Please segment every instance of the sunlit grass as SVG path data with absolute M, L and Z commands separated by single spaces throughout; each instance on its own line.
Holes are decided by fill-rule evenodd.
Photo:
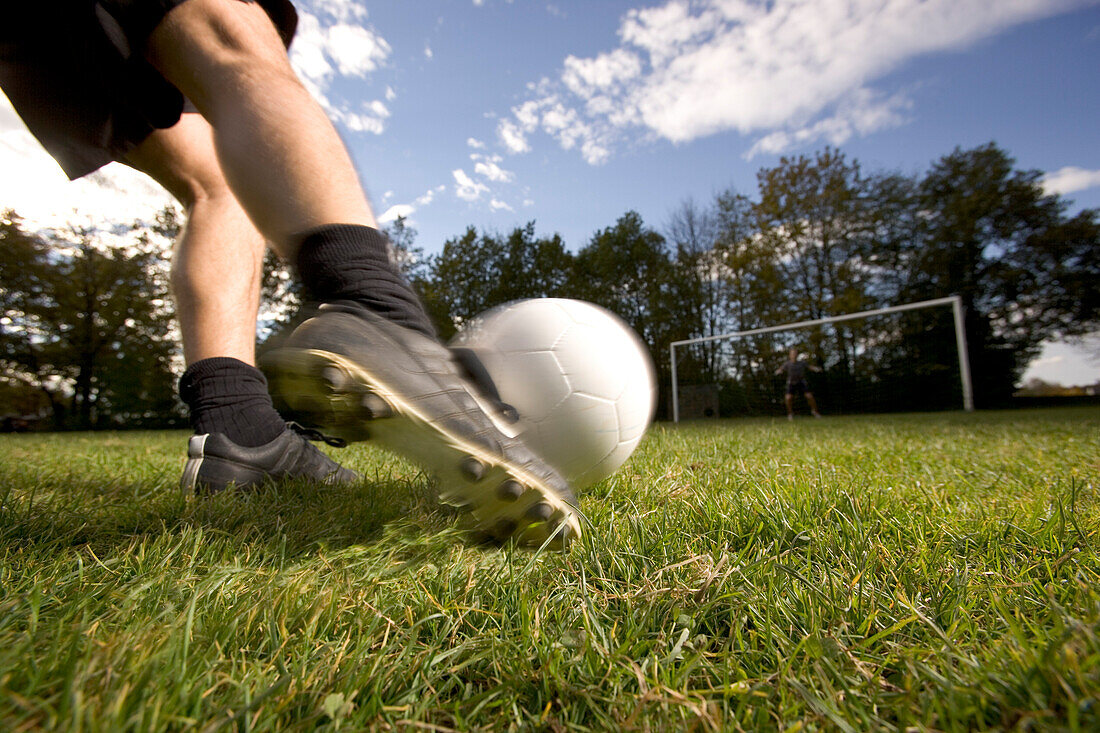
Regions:
M 1100 508 L 1100 409 L 837 418 L 818 421 L 743 420 L 655 427 L 627 467 L 583 496 L 589 532 L 568 554 L 471 547 L 452 528 L 454 513 L 436 507 L 428 480 L 410 465 L 363 445 L 332 453 L 368 479 L 351 488 L 321 490 L 295 484 L 243 495 L 187 499 L 177 489 L 186 435 L 143 433 L 0 436 L 0 729 L 267 730 L 331 728 L 574 729 L 957 729 L 1030 727 L 1090 730 L 1100 726 L 1100 559 Z

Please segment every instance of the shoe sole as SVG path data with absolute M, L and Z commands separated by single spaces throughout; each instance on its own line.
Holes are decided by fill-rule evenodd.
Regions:
M 581 534 L 578 511 L 534 475 L 440 427 L 362 365 L 339 354 L 323 350 L 283 348 L 268 353 L 262 360 L 273 394 L 296 413 L 305 416 L 328 432 L 351 441 L 369 439 L 432 470 L 441 484 L 440 500 L 465 510 L 488 539 L 500 541 L 514 539 L 521 544 L 560 549 Z

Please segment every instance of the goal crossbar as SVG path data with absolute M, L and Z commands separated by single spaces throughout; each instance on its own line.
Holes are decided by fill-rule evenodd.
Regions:
M 674 424 L 679 422 L 679 409 L 676 352 L 677 347 L 710 342 L 726 339 L 737 338 L 840 322 L 873 316 L 931 307 L 951 305 L 953 310 L 956 340 L 960 366 L 960 375 L 965 411 L 973 411 L 973 395 L 967 348 L 962 300 L 958 294 L 941 298 L 835 316 L 746 330 L 676 341 L 670 343 L 671 391 Z

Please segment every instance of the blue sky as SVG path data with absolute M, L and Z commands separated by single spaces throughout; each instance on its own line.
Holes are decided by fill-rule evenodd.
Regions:
M 299 0 L 301 24 L 291 55 L 296 68 L 337 124 L 382 220 L 404 213 L 419 233 L 418 242 L 429 254 L 470 225 L 503 232 L 534 219 L 539 233 L 559 232 L 574 250 L 631 208 L 658 230 L 687 197 L 703 203 L 730 186 L 752 196 L 757 172 L 787 154 L 811 153 L 829 143 L 871 168 L 916 173 L 950 150 L 995 141 L 1015 156 L 1020 166 L 1045 172 L 1049 189 L 1063 192 L 1078 207 L 1100 207 L 1100 0 L 378 0 Z M 6 104 L 0 104 L 0 170 L 19 170 L 20 176 L 0 176 L 0 203 L 45 226 L 73 216 L 129 219 L 155 208 L 164 199 L 151 184 L 117 166 L 72 185 L 35 145 Z M 1081 378 L 1100 377 L 1100 365 L 1082 362 Z

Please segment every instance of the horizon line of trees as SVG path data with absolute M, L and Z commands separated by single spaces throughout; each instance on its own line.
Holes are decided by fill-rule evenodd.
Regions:
M 659 417 L 668 411 L 668 347 L 671 342 L 954 295 L 962 296 L 977 406 L 1005 404 L 1026 365 L 1044 340 L 1080 338 L 1100 327 L 1100 211 L 1086 209 L 1070 216 L 1068 200 L 1043 192 L 1040 172 L 1019 170 L 1008 153 L 991 143 L 946 154 L 920 175 L 871 171 L 835 148 L 791 157 L 758 172 L 755 196 L 727 189 L 706 202 L 682 201 L 659 232 L 630 210 L 572 252 L 558 234 L 538 235 L 533 220 L 503 235 L 470 227 L 427 257 L 404 218 L 387 227 L 403 265 L 444 340 L 485 309 L 523 297 L 571 297 L 598 303 L 623 317 L 650 348 L 660 385 Z M 168 289 L 166 244 L 179 228 L 178 213 L 166 210 L 153 225 L 136 225 L 130 246 L 104 248 L 92 230 L 28 234 L 13 211 L 0 217 L 0 413 L 27 404 L 50 414 L 54 427 L 115 427 L 138 424 L 181 424 L 182 412 L 173 390 L 179 362 Z M 790 345 L 798 345 L 823 369 L 819 384 L 836 411 L 863 409 L 850 397 L 872 387 L 885 396 L 872 409 L 933 409 L 960 405 L 950 312 L 900 316 L 888 322 L 851 323 L 806 332 L 692 346 L 679 358 L 678 371 L 683 384 L 718 385 L 724 415 L 778 411 L 782 395 L 773 372 Z M 285 268 L 269 257 L 263 282 L 263 336 L 284 328 L 300 299 L 300 288 Z

